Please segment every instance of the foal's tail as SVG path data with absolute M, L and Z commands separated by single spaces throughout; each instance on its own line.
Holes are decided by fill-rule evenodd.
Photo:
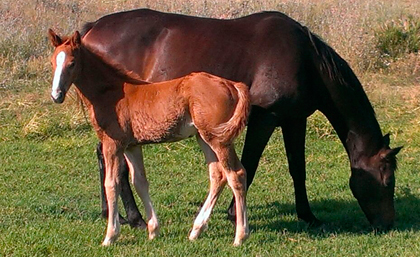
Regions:
M 235 138 L 242 132 L 246 125 L 248 116 L 250 111 L 250 102 L 249 89 L 244 83 L 236 82 L 232 86 L 236 89 L 237 93 L 238 100 L 233 114 L 231 118 L 227 122 L 223 123 L 218 126 L 212 131 L 214 136 L 219 138 L 221 142 L 227 143 L 228 144 L 232 143 Z

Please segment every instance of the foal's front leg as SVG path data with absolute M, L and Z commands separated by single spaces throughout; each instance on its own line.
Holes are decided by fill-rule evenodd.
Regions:
M 104 142 L 103 144 L 105 164 L 105 190 L 108 206 L 108 223 L 106 235 L 102 245 L 107 246 L 115 242 L 119 235 L 120 231 L 120 227 L 118 211 L 118 197 L 121 189 L 120 186 L 120 177 L 121 173 L 120 171 L 124 158 L 122 151 L 118 149 L 114 142 Z
M 131 188 L 130 188 L 128 171 L 129 169 L 127 164 L 121 165 L 121 194 L 120 194 L 122 202 L 126 211 L 127 219 L 126 219 L 119 213 L 119 220 L 121 225 L 128 223 L 132 228 L 146 229 L 147 225 L 142 216 L 138 210 Z M 102 217 L 107 219 L 108 215 L 108 208 L 106 198 L 104 185 L 105 179 L 105 167 L 104 158 L 102 152 L 102 143 L 100 142 L 97 146 L 96 151 L 98 160 L 99 172 L 100 176 L 101 198 Z
M 155 238 L 159 233 L 159 226 L 157 216 L 152 204 L 149 193 L 149 184 L 147 180 L 145 171 L 141 146 L 134 146 L 136 147 L 131 147 L 125 150 L 125 154 L 126 158 L 129 168 L 131 176 L 132 182 L 136 190 L 142 201 L 145 208 L 146 213 L 148 220 L 147 226 L 149 235 L 149 239 Z

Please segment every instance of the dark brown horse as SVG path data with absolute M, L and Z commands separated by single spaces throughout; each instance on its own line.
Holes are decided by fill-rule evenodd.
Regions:
M 141 146 L 145 144 L 177 141 L 195 135 L 204 153 L 209 167 L 210 183 L 209 195 L 196 219 L 189 237 L 191 241 L 196 239 L 206 227 L 213 207 L 227 182 L 234 193 L 237 210 L 236 231 L 234 245 L 240 245 L 248 236 L 249 231 L 246 210 L 246 173 L 235 152 L 233 141 L 245 127 L 249 112 L 249 93 L 246 85 L 221 78 L 202 72 L 171 80 L 158 83 L 147 83 L 131 73 L 103 61 L 101 57 L 83 44 L 80 35 L 77 31 L 69 38 L 62 38 L 49 29 L 49 37 L 55 49 L 52 58 L 54 77 L 51 97 L 57 103 L 62 103 L 72 83 L 76 86 L 77 92 L 89 110 L 92 124 L 103 145 L 106 174 L 104 183 L 109 212 L 107 233 L 102 245 L 109 245 L 117 239 L 120 231 L 117 202 L 120 189 L 121 168 L 124 157 L 128 163 L 133 183 L 144 204 L 148 219 L 149 238 L 153 239 L 159 232 L 158 220 L 149 195 L 149 187 L 144 168 Z
M 393 225 L 395 214 L 393 199 L 395 183 L 396 155 L 401 148 L 390 149 L 388 136 L 383 136 L 372 107 L 359 81 L 350 67 L 334 50 L 307 29 L 294 20 L 279 12 L 265 12 L 231 20 L 201 18 L 142 9 L 108 15 L 84 26 L 83 40 L 90 47 L 97 50 L 105 58 L 113 61 L 138 74 L 143 79 L 154 82 L 162 81 L 186 75 L 194 71 L 205 71 L 235 81 L 241 81 L 250 87 L 252 108 L 241 161 L 246 168 L 248 187 L 252 182 L 262 153 L 276 126 L 282 127 L 289 168 L 294 184 L 297 216 L 312 225 L 321 224 L 310 209 L 305 186 L 305 138 L 307 117 L 317 110 L 321 111 L 332 124 L 348 154 L 351 168 L 350 187 L 370 223 L 375 227 L 387 229 Z M 131 213 L 137 214 L 128 218 L 130 223 L 141 220 L 133 201 L 129 201 Z M 232 201 L 229 211 L 230 215 L 235 215 Z M 129 195 L 123 195 L 123 201 L 131 200 Z

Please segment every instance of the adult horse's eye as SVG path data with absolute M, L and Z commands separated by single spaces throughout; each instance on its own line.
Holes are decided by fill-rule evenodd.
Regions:
M 73 68 L 75 66 L 75 62 L 71 62 L 68 67 L 71 68 Z

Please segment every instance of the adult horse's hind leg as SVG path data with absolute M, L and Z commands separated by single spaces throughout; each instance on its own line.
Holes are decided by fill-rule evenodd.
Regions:
M 124 160 L 124 164 L 121 168 L 121 194 L 120 194 L 127 216 L 127 220 L 123 218 L 121 214 L 119 214 L 119 220 L 122 225 L 128 223 L 131 227 L 135 228 L 139 228 L 143 229 L 147 227 L 147 225 L 141 215 L 137 207 L 131 188 L 129 184 L 128 167 L 127 163 Z M 98 159 L 98 163 L 100 176 L 102 211 L 102 217 L 107 218 L 108 216 L 108 211 L 107 204 L 104 187 L 105 170 L 104 165 L 104 161 L 102 151 L 102 144 L 98 143 L 96 151 Z
M 216 155 L 210 147 L 203 140 L 200 136 L 197 136 L 197 140 L 204 154 L 209 168 L 210 186 L 209 193 L 207 198 L 201 209 L 194 222 L 193 228 L 190 234 L 189 239 L 194 240 L 198 238 L 201 233 L 205 230 L 212 211 L 216 203 L 218 198 L 224 187 L 226 183 L 226 178 L 223 173 L 218 164 Z
M 289 171 L 293 179 L 295 192 L 296 210 L 298 218 L 302 219 L 311 226 L 319 226 L 321 223 L 313 214 L 310 208 L 308 200 L 305 182 L 306 178 L 305 157 L 305 146 L 306 124 L 306 118 L 299 119 L 292 119 L 284 121 L 282 128 L 285 145 L 289 166 Z
M 131 175 L 132 182 L 136 190 L 142 201 L 145 208 L 146 214 L 148 219 L 147 226 L 149 235 L 149 239 L 155 238 L 159 233 L 159 226 L 157 216 L 152 204 L 149 193 L 149 184 L 147 180 L 143 160 L 142 150 L 141 146 L 135 146 L 126 149 L 125 154 Z
M 257 168 L 259 161 L 267 143 L 278 123 L 278 118 L 269 113 L 265 110 L 256 106 L 252 108 L 251 114 L 249 117 L 248 126 L 246 134 L 244 149 L 243 149 L 241 161 L 246 170 L 247 176 L 247 191 L 254 178 Z M 236 220 L 236 208 L 234 198 L 233 198 L 229 207 L 228 212 L 228 219 L 235 223 Z

